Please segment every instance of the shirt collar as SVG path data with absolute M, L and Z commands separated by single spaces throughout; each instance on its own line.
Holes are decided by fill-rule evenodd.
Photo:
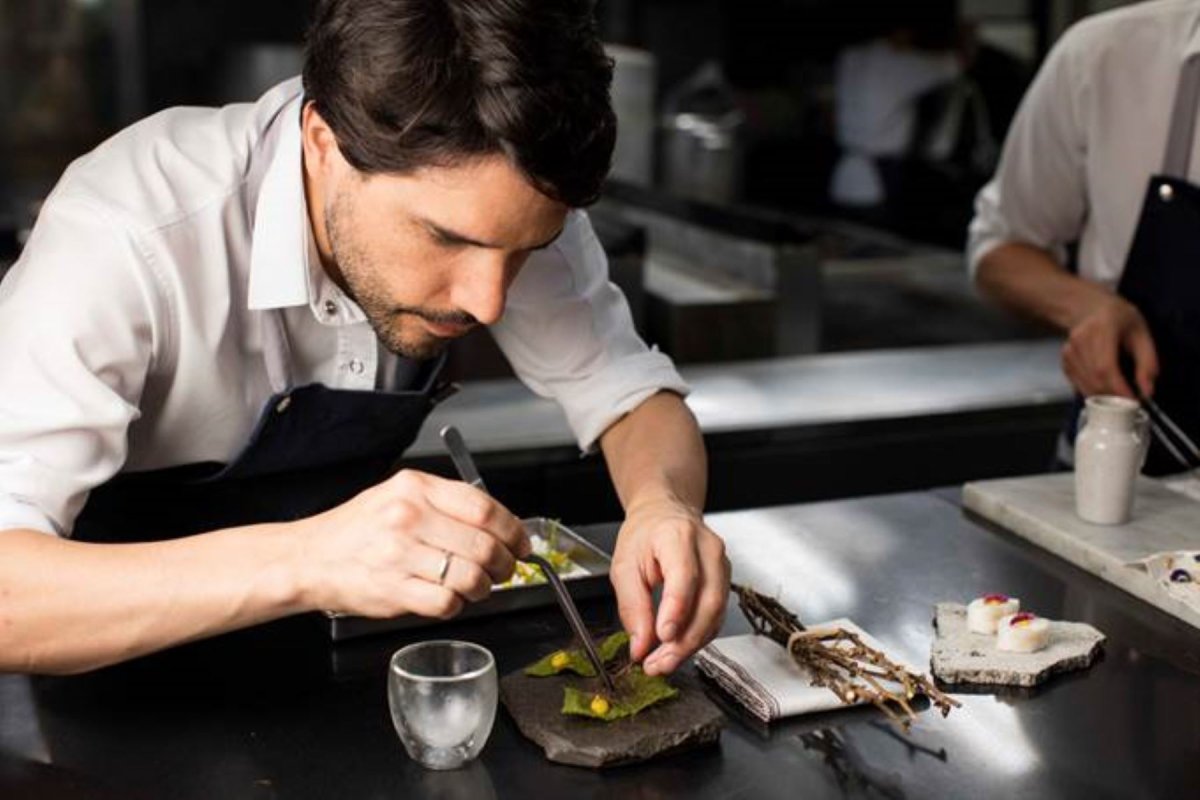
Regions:
M 253 311 L 308 305 L 318 321 L 328 325 L 351 324 L 364 321 L 365 316 L 357 304 L 339 288 L 322 267 L 308 214 L 304 189 L 300 113 L 303 97 L 300 84 L 296 80 L 279 88 L 293 90 L 293 94 L 274 120 L 278 127 L 274 152 L 263 176 L 256 205 L 252 238 L 248 306 Z
M 320 323 L 330 325 L 352 324 L 365 321 L 366 317 L 359 306 L 339 287 L 322 266 L 316 242 L 309 225 L 306 238 L 308 302 L 313 314 Z
M 309 241 L 311 234 L 303 187 L 301 147 L 300 110 L 303 94 L 297 93 L 284 106 L 273 122 L 277 130 L 274 152 L 260 184 L 253 225 L 248 296 L 248 307 L 253 311 L 308 304 L 310 300 L 308 279 Z

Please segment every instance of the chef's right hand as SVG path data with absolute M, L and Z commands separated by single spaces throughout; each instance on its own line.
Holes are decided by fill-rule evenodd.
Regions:
M 1151 333 L 1143 316 L 1135 306 L 1119 296 L 1114 295 L 1094 309 L 1071 329 L 1062 351 L 1062 364 L 1065 374 L 1078 391 L 1085 396 L 1111 394 L 1134 398 L 1134 393 L 1120 370 L 1120 356 L 1123 351 L 1133 359 L 1135 377 L 1142 394 L 1148 397 L 1152 395 L 1159 368 L 1157 353 Z
M 517 558 L 530 553 L 529 537 L 518 519 L 489 495 L 465 483 L 405 469 L 383 483 L 366 490 L 342 505 L 297 523 L 302 539 L 298 547 L 302 604 L 314 610 L 330 610 L 372 617 L 389 617 L 409 613 L 445 619 L 456 615 L 467 601 L 479 601 L 489 596 L 492 585 L 510 578 Z M 438 578 L 449 555 L 444 577 Z

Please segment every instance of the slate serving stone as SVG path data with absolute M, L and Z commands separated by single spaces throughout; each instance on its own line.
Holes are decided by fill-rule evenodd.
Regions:
M 588 685 L 589 680 L 573 676 L 531 677 L 520 671 L 505 676 L 500 682 L 501 700 L 523 735 L 542 747 L 548 760 L 559 763 L 597 768 L 629 764 L 718 742 L 724 717 L 721 711 L 707 698 L 699 681 L 690 673 L 690 667 L 671 676 L 670 681 L 681 691 L 678 696 L 648 709 L 633 717 L 607 722 L 561 714 L 564 685 Z
M 966 625 L 966 606 L 956 603 L 939 603 L 936 608 L 935 626 L 938 633 L 932 648 L 931 665 L 934 676 L 947 683 L 997 684 L 1027 687 L 1038 685 L 1054 674 L 1088 667 L 1096 660 L 1105 636 L 1092 626 L 1081 623 L 1050 621 L 1049 643 L 1043 650 L 1032 653 L 1013 653 L 996 650 L 995 637 L 970 632 Z

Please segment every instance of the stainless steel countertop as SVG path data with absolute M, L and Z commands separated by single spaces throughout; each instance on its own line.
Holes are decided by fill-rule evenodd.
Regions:
M 1065 402 L 1072 394 L 1059 366 L 1059 341 L 1043 340 L 806 356 L 686 367 L 680 371 L 694 390 L 687 401 L 707 434 L 887 419 Z M 473 382 L 434 411 L 408 454 L 413 457 L 439 455 L 444 451 L 436 432 L 447 423 L 456 425 L 476 453 L 570 446 L 575 442 L 562 412 L 553 401 L 539 398 L 516 380 Z
M 1108 636 L 1103 658 L 1088 670 L 1057 677 L 1035 690 L 952 688 L 963 706 L 944 719 L 934 711 L 922 712 L 909 737 L 899 736 L 874 709 L 844 710 L 784 721 L 767 729 L 731 718 L 718 747 L 603 772 L 548 764 L 502 712 L 480 761 L 463 771 L 429 774 L 405 757 L 389 722 L 384 684 L 389 654 L 410 641 L 438 637 L 475 641 L 491 649 L 503 674 L 568 641 L 570 635 L 557 609 L 466 621 L 334 647 L 320 640 L 301 646 L 262 631 L 232 658 L 201 662 L 194 650 L 169 669 L 163 663 L 121 673 L 48 680 L 0 675 L 0 796 L 48 799 L 89 797 L 220 798 L 438 797 L 455 798 L 786 798 L 1167 798 L 1197 796 L 1196 758 L 1200 752 L 1200 633 L 1067 563 L 962 512 L 955 491 L 914 493 L 716 514 L 709 521 L 727 540 L 736 579 L 778 595 L 808 623 L 847 615 L 880 639 L 896 656 L 928 664 L 934 603 L 1001 591 L 1021 597 L 1023 606 L 1052 618 L 1091 622 Z M 610 599 L 583 603 L 580 609 L 598 631 L 617 622 Z M 739 612 L 731 608 L 723 634 L 749 630 Z M 613 525 L 580 531 L 611 548 Z

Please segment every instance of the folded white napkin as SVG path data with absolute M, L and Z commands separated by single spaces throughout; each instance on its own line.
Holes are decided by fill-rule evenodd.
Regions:
M 765 722 L 785 717 L 840 708 L 845 705 L 830 689 L 811 686 L 811 676 L 792 659 L 781 645 L 765 636 L 753 634 L 718 638 L 695 654 L 695 662 L 698 669 L 713 680 L 757 718 Z M 915 672 L 920 672 L 887 654 L 879 642 L 850 620 L 839 619 L 807 628 L 841 628 L 856 633 L 864 643 L 885 653 L 892 660 Z

